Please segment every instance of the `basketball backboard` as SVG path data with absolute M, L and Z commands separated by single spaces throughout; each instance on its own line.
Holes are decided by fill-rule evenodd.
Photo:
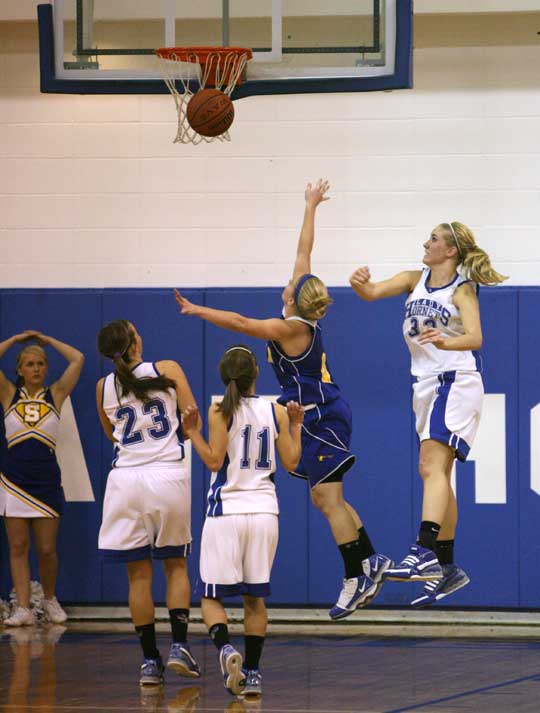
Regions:
M 247 68 L 246 81 L 236 89 L 233 98 L 257 94 L 316 92 L 360 91 L 410 87 L 412 70 L 412 0 L 199 0 L 195 3 L 184 0 L 53 0 L 48 4 L 38 6 L 40 32 L 41 82 L 43 92 L 90 93 L 164 93 L 168 91 L 162 80 L 154 49 L 165 46 L 239 46 L 251 48 L 254 56 Z M 194 68 L 189 65 L 179 64 L 179 71 L 188 79 Z

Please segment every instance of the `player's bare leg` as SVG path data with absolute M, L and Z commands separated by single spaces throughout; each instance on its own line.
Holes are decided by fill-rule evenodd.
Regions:
M 169 558 L 162 561 L 166 578 L 166 603 L 169 610 L 177 608 L 190 608 L 191 589 L 188 574 L 186 558 Z
M 338 546 L 358 539 L 358 528 L 351 512 L 352 507 L 347 504 L 343 497 L 343 487 L 341 482 L 334 482 L 332 483 L 322 483 L 315 486 L 311 489 L 311 497 L 313 505 L 324 515 L 328 522 L 335 540 Z
M 452 470 L 453 470 L 454 460 L 452 459 L 448 464 L 446 472 L 447 480 L 449 484 L 449 500 L 445 515 L 441 524 L 441 529 L 437 541 L 454 540 L 458 519 L 458 507 L 454 491 L 451 484 Z
M 129 594 L 128 599 L 132 620 L 135 627 L 146 624 L 153 623 L 155 611 L 152 596 L 152 561 L 148 559 L 130 562 L 127 565 L 129 584 Z
M 345 500 L 344 499 L 345 505 L 346 507 L 354 521 L 357 530 L 360 530 L 363 526 L 363 524 L 356 510 Z
M 424 486 L 422 513 L 422 520 L 434 522 L 441 526 L 446 514 L 450 499 L 451 488 L 448 473 L 452 466 L 454 457 L 453 450 L 447 445 L 434 440 L 426 440 L 421 443 L 419 461 L 419 470 Z

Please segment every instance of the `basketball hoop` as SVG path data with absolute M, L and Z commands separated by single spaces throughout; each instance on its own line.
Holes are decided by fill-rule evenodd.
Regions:
M 252 52 L 249 48 L 226 47 L 166 47 L 155 50 L 165 82 L 175 102 L 178 118 L 178 130 L 174 142 L 198 144 L 203 141 L 210 142 L 216 139 L 230 141 L 229 131 L 215 137 L 200 136 L 189 124 L 187 118 L 187 106 L 194 93 L 192 89 L 193 78 L 186 77 L 190 72 L 181 72 L 178 63 L 188 63 L 197 65 L 196 75 L 197 90 L 209 87 L 218 89 L 229 97 L 236 85 L 241 83 L 247 62 L 252 58 Z M 178 90 L 177 81 L 182 85 L 183 93 Z

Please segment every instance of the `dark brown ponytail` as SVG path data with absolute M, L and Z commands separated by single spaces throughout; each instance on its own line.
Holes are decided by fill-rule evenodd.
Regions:
M 249 348 L 243 345 L 236 345 L 226 351 L 219 364 L 219 369 L 221 378 L 226 387 L 224 397 L 217 407 L 227 420 L 231 418 L 238 407 L 241 398 L 248 395 L 252 385 L 257 376 L 257 362 L 254 354 Z
M 138 399 L 142 401 L 149 401 L 149 391 L 167 391 L 176 387 L 176 382 L 165 375 L 154 377 L 137 378 L 129 366 L 129 350 L 134 342 L 134 336 L 130 323 L 126 320 L 115 320 L 101 329 L 97 338 L 98 350 L 101 355 L 113 360 L 115 368 L 115 378 L 120 387 L 121 396 L 124 397 L 131 393 Z

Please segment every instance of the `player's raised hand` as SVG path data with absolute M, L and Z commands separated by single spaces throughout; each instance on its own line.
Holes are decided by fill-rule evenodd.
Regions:
M 182 428 L 185 435 L 190 435 L 188 434 L 194 431 L 200 430 L 199 412 L 196 405 L 188 405 L 182 413 Z
M 289 401 L 286 405 L 287 413 L 291 424 L 302 424 L 304 419 L 304 411 L 301 405 L 294 401 Z
M 329 191 L 330 185 L 327 180 L 319 179 L 316 183 L 312 184 L 311 182 L 308 183 L 305 190 L 305 198 L 307 205 L 315 207 L 322 202 L 330 199 L 330 196 L 325 194 Z
M 370 281 L 371 277 L 370 271 L 367 266 L 363 266 L 356 269 L 352 274 L 349 281 L 352 286 L 357 286 L 359 287 L 366 284 Z
M 192 315 L 196 313 L 197 306 L 192 303 L 180 293 L 178 289 L 175 288 L 174 291 L 176 301 L 180 309 L 180 314 Z
M 18 334 L 13 335 L 12 339 L 16 342 L 24 342 L 28 341 L 33 340 L 40 342 L 43 336 L 39 331 L 35 330 L 25 330 Z
M 440 349 L 444 349 L 445 339 L 441 334 L 440 330 L 433 328 L 429 328 L 422 331 L 418 337 L 418 343 L 423 345 L 426 344 L 433 344 L 436 348 Z
M 41 332 L 32 330 L 32 336 L 28 338 L 30 338 L 35 339 L 38 343 L 39 344 L 43 346 L 50 344 L 50 337 L 49 337 Z

